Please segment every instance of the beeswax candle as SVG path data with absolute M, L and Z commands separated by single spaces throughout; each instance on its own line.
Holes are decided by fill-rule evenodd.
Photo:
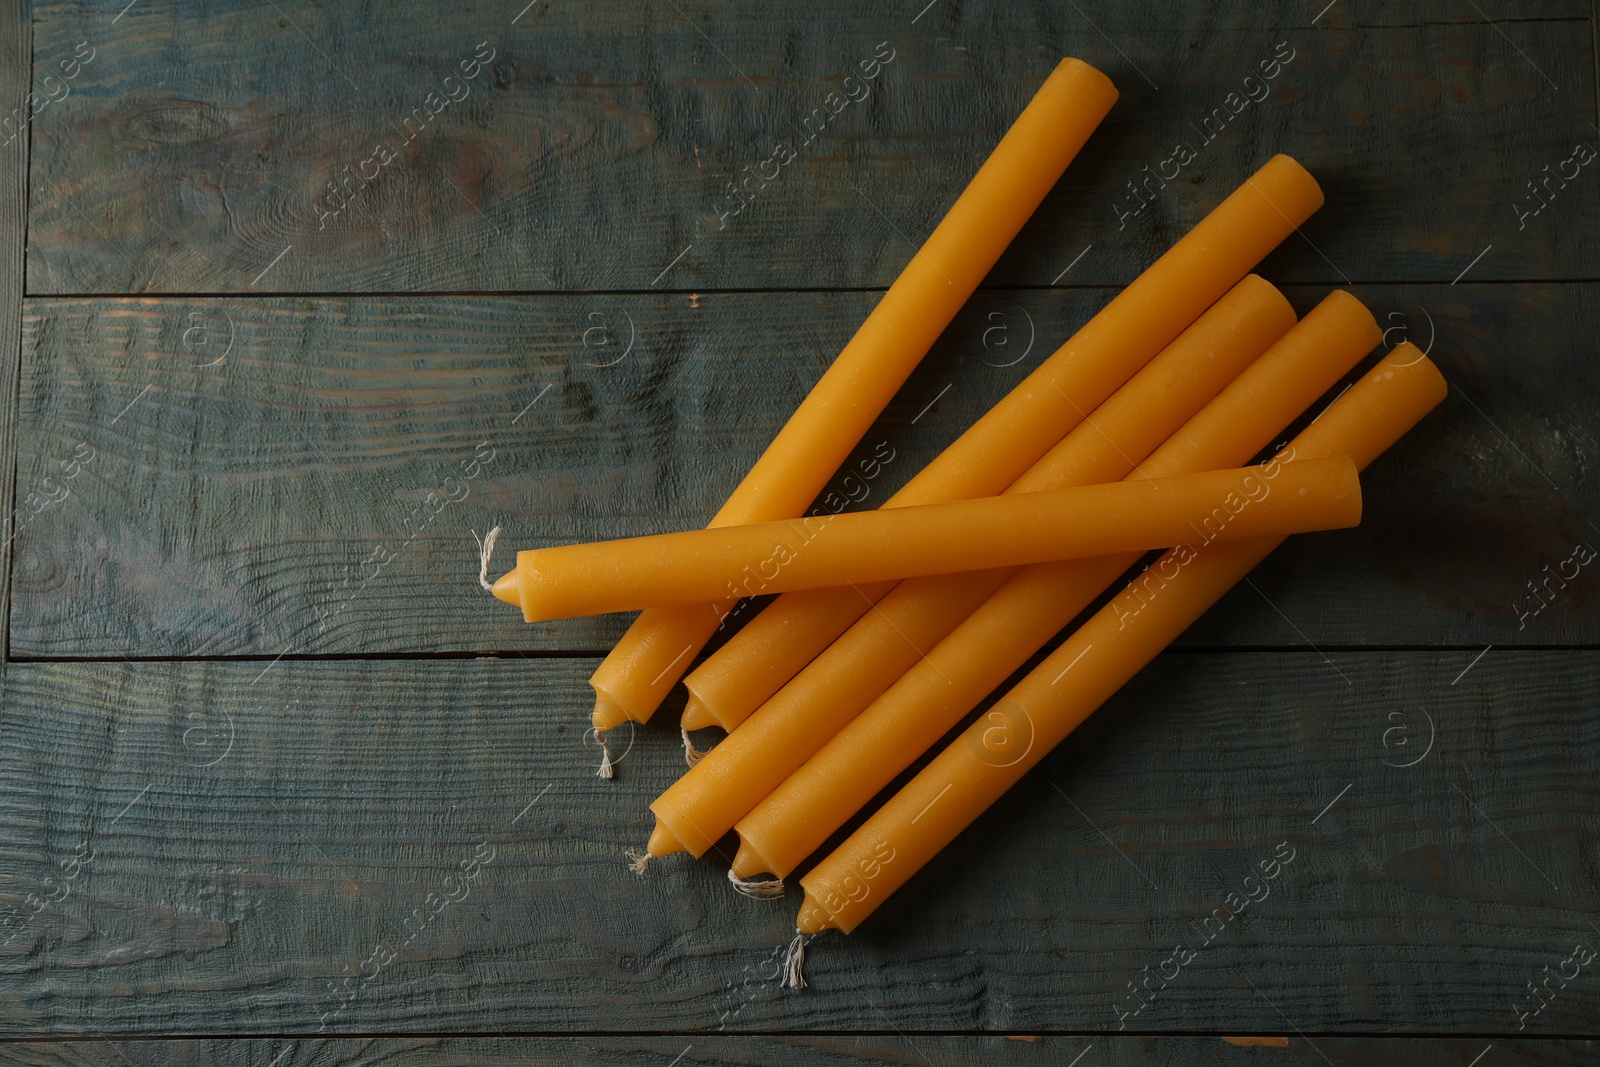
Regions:
M 883 506 L 888 507 L 996 494 L 1008 485 L 1240 279 L 1322 204 L 1323 196 L 1314 179 L 1295 160 L 1280 154 L 1263 166 L 1100 311 L 1041 366 Z M 781 596 L 694 673 L 683 725 L 690 729 L 719 722 L 737 723 L 767 699 L 894 586 L 888 583 L 797 598 Z
M 708 600 L 730 582 L 726 575 L 758 576 L 770 590 L 833 587 L 927 574 L 943 574 L 1157 548 L 1197 537 L 1230 540 L 1355 526 L 1360 516 L 1359 484 L 1354 466 L 1331 458 L 1286 465 L 1276 485 L 1265 485 L 1251 467 L 944 503 L 537 549 L 520 552 L 518 566 L 493 586 L 496 597 L 521 606 L 528 622 Z
M 1281 293 L 1256 275 L 1248 275 L 1009 488 L 1007 494 L 1114 480 L 1125 476 L 1295 324 L 1294 313 Z M 774 695 L 735 735 L 756 731 L 718 759 L 731 758 L 748 744 L 786 753 L 783 763 L 762 763 L 762 779 L 751 782 L 747 795 L 763 796 L 912 666 L 1016 573 L 1014 568 L 915 578 L 902 582 Z M 1249 457 L 1249 453 L 1216 467 L 1233 466 Z
M 1006 725 L 982 717 L 801 881 L 806 893 L 797 924 L 803 934 L 834 927 L 849 933 L 943 847 L 1283 540 L 1276 538 L 1173 550 L 1152 567 L 1162 578 L 1152 597 L 1133 584 L 1094 616 L 997 704 Z M 1403 342 L 1291 443 L 1281 456 L 1347 455 L 1364 468 L 1442 400 L 1447 386 L 1438 371 L 1415 347 Z
M 736 825 L 742 842 L 731 868 L 743 880 L 763 871 L 785 876 L 1010 675 L 1138 559 L 1136 554 L 1023 569 L 941 641 L 924 645 L 924 652 L 859 716 L 845 726 Z M 1380 339 L 1379 327 L 1368 310 L 1353 296 L 1336 290 L 1138 468 L 1144 475 L 1158 477 L 1241 462 L 1257 453 L 1363 357 Z M 805 718 L 832 721 L 830 692 L 822 701 L 797 710 Z
M 681 849 L 687 841 L 696 852 L 721 835 L 824 744 L 871 699 L 871 693 L 857 700 L 854 686 L 885 688 L 894 678 L 879 680 L 873 670 L 880 657 L 920 655 L 902 640 L 901 622 L 914 629 L 922 616 L 936 616 L 949 631 L 1012 571 L 963 574 L 923 580 L 928 597 L 915 598 L 918 582 L 906 582 L 880 606 L 893 610 L 903 591 L 909 610 L 893 612 L 882 628 L 893 636 L 879 645 L 848 646 L 836 657 L 833 647 L 707 755 L 652 805 L 659 819 L 648 848 L 655 857 Z M 1270 285 L 1252 276 L 1246 278 L 1015 483 L 1025 489 L 1126 472 L 1208 399 L 1294 318 L 1284 299 Z M 1315 312 L 1312 326 L 1293 328 L 1270 347 L 1278 356 L 1251 364 L 1285 365 L 1281 377 L 1316 379 L 1318 393 L 1333 379 L 1317 372 L 1315 359 L 1295 358 L 1302 351 L 1320 352 L 1324 328 L 1328 315 Z M 1257 391 L 1275 384 L 1256 371 L 1236 407 L 1254 406 Z M 1370 342 L 1339 365 L 1335 377 L 1370 347 Z M 884 617 L 876 610 L 856 625 L 863 627 Z M 1238 417 L 1253 426 L 1252 413 L 1241 412 Z M 1236 380 L 1224 392 L 1241 393 Z
M 1056 67 L 939 224 L 712 521 L 715 527 L 799 516 L 820 491 L 1057 180 L 1116 100 L 1118 92 L 1104 75 L 1086 63 L 1068 57 Z M 597 695 L 592 726 L 605 731 L 627 720 L 646 721 L 732 606 L 724 604 L 659 609 L 642 613 L 590 679 Z

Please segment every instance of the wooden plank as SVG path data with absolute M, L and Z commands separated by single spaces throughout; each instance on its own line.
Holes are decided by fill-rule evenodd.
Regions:
M 1356 288 L 1385 326 L 1390 344 L 1406 338 L 1429 350 L 1452 386 L 1446 402 L 1363 477 L 1366 508 L 1361 527 L 1335 536 L 1300 539 L 1285 546 L 1210 612 L 1182 640 L 1190 646 L 1276 645 L 1309 641 L 1319 646 L 1440 644 L 1518 646 L 1593 645 L 1600 639 L 1600 582 L 1583 561 L 1600 550 L 1600 500 L 1588 470 L 1599 458 L 1600 375 L 1580 340 L 1592 320 L 1590 285 L 1508 287 Z
M 114 1062 L 165 1064 L 177 1067 L 242 1067 L 384 1063 L 396 1067 L 455 1065 L 478 1067 L 542 1067 L 547 1064 L 659 1064 L 669 1067 L 826 1067 L 833 1065 L 973 1063 L 1070 1067 L 1074 1057 L 1092 1049 L 1082 1064 L 1206 1067 L 1262 1063 L 1350 1067 L 1403 1064 L 1407 1067 L 1461 1067 L 1487 1048 L 1496 1064 L 1579 1065 L 1593 1063 L 1594 1043 L 1572 1040 L 1527 1041 L 1502 1039 L 1302 1036 L 1290 1034 L 1220 1037 L 1049 1036 L 971 1037 L 920 1035 L 877 1037 L 783 1037 L 702 1035 L 642 1037 L 518 1038 L 448 1037 L 333 1039 L 312 1038 L 113 1041 L 92 1044 L 37 1042 L 10 1044 L 7 1049 L 13 1063 L 49 1067 L 79 1067 L 87 1054 L 115 1053 Z
M 0 516 L 6 517 L 0 528 L 0 605 L 10 604 L 12 563 L 17 528 L 26 518 L 16 507 L 15 474 L 18 398 L 21 358 L 20 332 L 26 245 L 28 138 L 15 112 L 10 125 L 0 124 L 0 135 L 7 139 L 0 146 L 0 253 Z M 31 21 L 26 3 L 7 6 L 0 14 L 0 98 L 26 115 L 37 105 L 30 89 Z M 9 654 L 7 619 L 0 619 L 0 670 Z
M 496 570 L 510 567 L 514 548 L 693 527 L 706 522 L 871 306 L 873 294 L 762 293 L 505 298 L 31 299 L 26 310 L 19 484 L 29 493 L 85 448 L 95 456 L 19 537 L 12 647 L 22 657 L 328 654 L 513 650 L 604 652 L 620 631 L 623 616 L 529 626 L 477 587 L 474 531 L 506 526 Z M 1600 331 L 1593 284 L 1357 287 L 1390 334 L 1428 346 L 1456 387 L 1446 405 L 1366 476 L 1367 517 L 1360 529 L 1293 541 L 1184 640 L 1197 646 L 1564 645 L 1600 643 L 1592 567 L 1545 588 L 1581 542 L 1600 547 L 1595 416 L 1600 407 L 1600 375 L 1580 340 Z M 867 438 L 864 454 L 886 441 L 897 456 L 864 491 L 871 506 L 921 467 L 1109 297 L 1107 291 L 980 291 Z M 1288 290 L 1302 312 L 1326 294 L 1320 286 Z
M 626 747 L 615 782 L 599 780 L 579 735 L 592 659 L 12 664 L 0 724 L 0 837 L 9 943 L 0 953 L 12 1035 L 337 1034 L 628 1031 L 1115 1032 L 1499 1034 L 1538 1038 L 1590 1034 L 1600 1022 L 1600 960 L 1576 963 L 1574 944 L 1598 945 L 1592 872 L 1600 814 L 1596 652 L 1498 652 L 1459 680 L 1457 653 L 1348 652 L 1335 670 L 1311 652 L 1164 655 L 853 936 L 820 938 L 809 947 L 807 991 L 783 991 L 769 978 L 790 931 L 797 890 L 780 903 L 749 901 L 728 889 L 723 861 L 662 860 L 635 877 L 622 856 L 648 834 L 647 802 L 683 769 L 675 732 L 647 727 Z M 1568 973 L 1539 1012 L 1526 986 Z M 1139 1014 L 1130 986 L 1154 975 Z
M 596 650 L 620 634 L 621 617 L 530 627 L 478 587 L 475 531 L 506 525 L 500 568 L 510 568 L 514 546 L 703 526 L 877 300 L 873 293 L 545 298 L 296 299 L 261 301 L 48 300 L 29 306 L 25 483 L 84 438 L 98 457 L 71 486 L 75 497 L 41 515 L 20 544 L 17 648 L 48 656 L 121 646 L 136 655 L 526 648 Z M 881 500 L 1023 376 L 1104 294 L 990 294 L 977 298 L 862 451 L 889 437 L 897 456 L 865 490 Z M 112 608 L 102 619 L 81 613 L 92 602 Z
M 378 21 L 359 5 L 279 5 L 279 12 L 185 0 L 143 0 L 113 24 L 74 0 L 40 6 L 41 57 L 90 41 L 97 55 L 35 137 L 30 287 L 33 293 L 619 290 L 886 286 L 1060 56 L 1077 53 L 1107 69 L 1124 93 L 1115 113 L 994 275 L 1003 284 L 1123 284 L 1273 152 L 1296 154 L 1326 183 L 1330 204 L 1273 263 L 1275 276 L 1297 281 L 1450 281 L 1491 244 L 1472 278 L 1587 278 L 1600 246 L 1600 220 L 1571 191 L 1529 223 L 1514 208 L 1527 183 L 1568 158 L 1596 119 L 1588 5 L 1578 0 L 1528 6 L 1487 3 L 1478 14 L 1438 1 L 1382 16 L 1336 8 L 1312 26 L 1312 11 L 1191 5 L 1157 14 L 1139 5 L 912 5 L 888 13 L 853 4 L 641 5 L 625 0 L 589 4 L 473 5 L 441 23 L 428 0 L 389 3 Z M 749 169 L 770 179 L 735 216 L 729 186 Z M 1130 220 L 1147 167 L 1169 178 Z M 876 53 L 892 58 L 868 83 L 843 83 Z

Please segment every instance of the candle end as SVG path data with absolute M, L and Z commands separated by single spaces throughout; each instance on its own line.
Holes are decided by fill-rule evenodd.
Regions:
M 592 714 L 591 725 L 595 731 L 606 732 L 632 720 L 623 707 L 603 694 L 597 692 L 594 710 Z
M 647 850 L 650 856 L 658 858 L 687 850 L 667 826 L 665 822 L 658 818 L 647 845 Z
M 740 843 L 730 866 L 730 879 L 738 879 L 746 882 L 759 874 L 775 874 L 769 865 L 741 835 Z
M 1323 206 L 1326 198 L 1319 184 L 1306 168 L 1290 155 L 1279 153 L 1271 158 L 1246 183 L 1253 188 L 1296 226 L 1303 222 Z
M 808 891 L 797 917 L 797 930 L 803 934 L 814 935 L 829 929 L 837 929 L 838 927 L 831 914 L 817 903 Z
M 699 698 L 691 689 L 680 719 L 680 725 L 686 732 L 721 726 L 704 701 Z
M 491 589 L 494 596 L 502 601 L 521 608 L 521 596 L 517 570 L 513 569 L 495 581 Z

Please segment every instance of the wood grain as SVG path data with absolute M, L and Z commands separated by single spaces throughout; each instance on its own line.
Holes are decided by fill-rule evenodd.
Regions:
M 1283 1067 L 1305 1064 L 1368 1067 L 1378 1064 L 1405 1064 L 1409 1067 L 1461 1067 L 1487 1047 L 1498 1064 L 1582 1065 L 1593 1062 L 1593 1042 L 1455 1038 L 1217 1037 L 1052 1036 L 964 1037 L 918 1034 L 877 1037 L 744 1036 L 529 1038 L 444 1037 L 336 1039 L 313 1038 L 104 1041 L 86 1044 L 43 1042 L 8 1045 L 8 1062 L 33 1067 L 102 1067 L 111 1063 L 184 1067 L 334 1067 L 341 1064 L 442 1065 L 469 1067 L 538 1067 L 579 1064 L 612 1065 L 659 1064 L 668 1067 L 807 1067 L 973 1063 L 1067 1067 L 1074 1056 L 1093 1049 L 1094 1063 L 1130 1067 L 1229 1067 L 1259 1064 L 1264 1054 Z M 1256 1053 L 1255 1039 L 1270 1042 L 1271 1053 Z
M 0 517 L 0 530 L 0 605 L 9 605 L 15 536 L 22 516 L 17 507 L 14 476 L 18 425 L 18 386 L 21 360 L 20 325 L 24 284 L 27 202 L 28 137 L 24 131 L 17 136 L 16 114 L 11 125 L 0 127 L 9 141 L 0 146 Z M 0 98 L 23 115 L 31 111 L 30 94 L 31 19 L 25 3 L 7 6 L 0 14 Z M 9 655 L 8 614 L 0 623 L 0 671 Z
M 1579 339 L 1590 327 L 1590 285 L 1506 287 L 1356 288 L 1387 330 L 1387 343 L 1408 339 L 1431 352 L 1452 387 L 1444 403 L 1362 477 L 1368 503 L 1360 527 L 1345 534 L 1289 542 L 1194 626 L 1181 643 L 1195 647 L 1311 643 L 1321 646 L 1441 644 L 1516 646 L 1594 645 L 1600 638 L 1600 577 L 1572 561 L 1580 546 L 1600 551 L 1600 497 L 1588 472 L 1600 457 L 1600 376 Z M 1310 304 L 1304 291 L 1291 294 L 1302 311 Z
M 1594 1061 L 1600 959 L 1553 981 L 1582 945 L 1600 949 L 1596 575 L 1577 547 L 1600 547 L 1595 168 L 1533 200 L 1528 188 L 1597 137 L 1599 3 L 1574 0 L 1403 5 L 908 4 L 528 4 L 355 3 L 44 0 L 0 13 L 0 86 L 19 104 L 81 49 L 95 57 L 0 155 L 0 514 L 14 516 L 0 571 L 0 1061 L 30 1064 L 1244 1064 L 1580 1064 Z M 1368 515 L 1360 529 L 1292 541 L 1206 616 L 856 934 L 813 943 L 803 994 L 771 980 L 799 895 L 764 905 L 730 893 L 722 859 L 661 861 L 637 879 L 622 857 L 649 833 L 648 802 L 682 770 L 673 712 L 624 741 L 616 782 L 594 778 L 585 680 L 625 618 L 526 626 L 477 588 L 475 531 L 505 525 L 497 572 L 517 547 L 696 526 L 708 519 L 1063 54 L 1100 65 L 1123 93 L 1111 116 L 867 440 L 897 450 L 864 504 L 890 494 L 1266 158 L 1288 151 L 1319 176 L 1329 203 L 1262 266 L 1303 313 L 1334 284 L 1355 290 L 1390 333 L 1427 347 L 1453 385 L 1444 407 L 1364 476 Z M 1295 55 L 1214 140 L 1197 129 L 1282 43 Z M 895 57 L 809 141 L 803 126 L 881 42 Z M 784 139 L 799 156 L 735 214 L 728 184 L 760 166 Z M 1280 847 L 1295 853 L 1260 899 L 1220 925 L 1217 912 Z M 1182 143 L 1201 149 L 1136 212 L 1131 189 Z M 381 142 L 395 158 L 348 186 Z
M 536 4 L 513 22 L 515 4 L 470 6 L 441 22 L 427 0 L 386 3 L 381 19 L 361 5 L 220 6 L 197 0 L 144 0 L 115 21 L 68 0 L 39 5 L 40 57 L 91 41 L 99 56 L 34 134 L 29 291 L 34 293 L 619 290 L 887 286 L 1060 56 L 1081 55 L 1113 76 L 1123 100 L 993 276 L 1001 284 L 1123 284 L 1276 151 L 1296 155 L 1325 183 L 1329 204 L 1273 262 L 1275 277 L 1303 281 L 1450 281 L 1491 243 L 1473 279 L 1592 277 L 1600 224 L 1576 188 L 1524 226 L 1512 204 L 1591 133 L 1595 91 L 1587 3 L 1541 3 L 1537 19 L 1510 3 L 1480 5 L 1483 16 L 1439 3 L 1382 15 L 1336 9 L 1311 26 L 1312 10 L 1189 5 L 1154 16 L 1142 5 L 941 4 L 926 12 L 867 10 L 856 4 Z M 1196 153 L 1131 221 L 1117 204 L 1183 141 Z M 762 168 L 785 138 L 800 156 L 727 220 L 728 184 Z M 840 87 L 864 97 L 809 134 L 804 122 Z M 893 58 L 864 89 L 843 85 L 881 43 Z M 1262 87 L 1247 86 L 1282 44 L 1293 59 Z M 482 42 L 493 58 L 466 82 L 444 83 L 477 53 Z M 381 144 L 394 162 L 368 162 Z M 1257 104 L 1229 93 L 1267 93 Z
M 495 573 L 510 566 L 515 548 L 703 526 L 872 304 L 872 294 L 755 294 L 645 296 L 29 300 L 25 322 L 19 487 L 29 493 L 84 446 L 96 457 L 19 536 L 11 648 L 21 657 L 524 651 L 603 652 L 620 632 L 623 616 L 529 626 L 477 587 L 475 531 L 506 527 Z M 1365 476 L 1367 514 L 1360 529 L 1294 540 L 1184 639 L 1193 646 L 1570 645 L 1600 642 L 1593 566 L 1535 598 L 1526 586 L 1558 571 L 1580 541 L 1600 547 L 1600 492 L 1587 473 L 1600 458 L 1593 414 L 1600 406 L 1600 377 L 1578 341 L 1600 330 L 1593 285 L 1532 284 L 1516 287 L 1357 287 L 1390 334 L 1428 346 L 1455 386 L 1448 402 Z M 866 451 L 886 440 L 897 457 L 869 487 L 867 505 L 884 498 L 964 429 L 1110 295 L 1104 291 L 984 291 L 974 298 L 867 438 Z M 469 474 L 482 441 L 494 458 L 458 487 L 441 479 Z M 1293 286 L 1288 292 L 1303 313 L 1327 290 Z
M 1091 1032 L 1242 1033 L 1320 1032 L 1516 1033 L 1526 984 L 1560 968 L 1579 941 L 1594 947 L 1594 839 L 1600 824 L 1595 652 L 1512 652 L 1487 659 L 1454 685 L 1455 654 L 1366 652 L 1341 655 L 1336 671 L 1314 653 L 1165 654 L 855 934 L 812 943 L 806 992 L 781 991 L 769 976 L 789 935 L 798 890 L 781 903 L 748 901 L 727 888 L 723 859 L 657 861 L 643 878 L 627 872 L 623 852 L 648 834 L 647 804 L 682 768 L 674 731 L 646 728 L 624 747 L 616 781 L 598 780 L 577 724 L 593 659 L 12 664 L 0 724 L 0 849 L 8 876 L 0 901 L 23 912 L 1 954 L 12 1034 L 252 1034 L 639 1031 Z M 1597 1025 L 1594 962 L 1524 1024 L 1526 1037 L 1590 1033 Z M 1281 846 L 1295 852 L 1261 899 L 1202 942 L 1201 924 Z M 1198 952 L 1136 1017 L 1126 989 L 1183 943 Z
M 28 394 L 27 485 L 85 439 L 98 457 L 71 486 L 76 495 L 40 515 L 20 545 L 21 615 L 45 614 L 18 627 L 17 650 L 56 656 L 118 647 L 133 655 L 513 649 L 601 650 L 621 632 L 621 617 L 530 627 L 479 588 L 473 529 L 507 528 L 497 568 L 509 568 L 517 546 L 703 526 L 877 300 L 873 293 L 506 298 L 40 301 L 30 305 Z M 1105 295 L 1078 291 L 1065 294 L 985 294 L 975 300 L 861 450 L 887 439 L 897 455 L 866 490 L 880 501 L 1012 386 Z M 99 619 L 83 615 L 82 605 L 124 602 Z M 482 441 L 493 459 L 467 478 Z

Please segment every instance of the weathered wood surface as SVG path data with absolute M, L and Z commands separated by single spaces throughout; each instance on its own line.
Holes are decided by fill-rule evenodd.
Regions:
M 1590 172 L 1529 221 L 1513 205 L 1591 133 L 1597 113 L 1588 3 L 1540 3 L 1429 4 L 1379 13 L 1358 5 L 1180 5 L 1155 14 L 1144 5 L 919 4 L 870 11 L 858 4 L 550 3 L 477 5 L 442 18 L 429 0 L 385 4 L 381 19 L 362 4 L 217 5 L 194 0 L 144 0 L 119 15 L 65 0 L 39 5 L 36 62 L 43 68 L 86 42 L 96 57 L 34 126 L 28 286 L 33 293 L 622 290 L 882 286 L 891 280 L 1055 62 L 1070 53 L 1102 66 L 1123 92 L 1116 110 L 993 276 L 998 283 L 1050 285 L 1087 247 L 1066 281 L 1121 285 L 1273 152 L 1294 153 L 1324 182 L 1330 202 L 1274 264 L 1285 281 L 1449 281 L 1491 244 L 1473 279 L 1588 278 L 1600 244 Z M 1182 141 L 1195 155 L 1134 219 L 1128 186 L 1167 160 Z M 775 177 L 734 217 L 727 187 L 748 168 Z M 893 59 L 866 83 L 844 84 L 880 46 Z M 770 163 L 780 140 L 799 154 L 787 167 Z
M 18 415 L 17 387 L 21 357 L 20 332 L 24 278 L 28 143 L 26 134 L 0 124 L 0 193 L 0 517 L 0 597 L 0 605 L 9 604 L 15 529 L 22 516 L 15 511 L 14 480 Z M 31 26 L 25 3 L 7 6 L 0 14 L 0 99 L 20 102 L 26 110 L 32 107 L 28 102 L 31 46 Z M 0 618 L 0 668 L 5 662 L 9 648 L 6 618 Z
M 358 1039 L 203 1039 L 158 1041 L 44 1042 L 7 1045 L 0 1053 L 5 1062 L 32 1067 L 80 1067 L 118 1064 L 187 1067 L 317 1067 L 381 1063 L 389 1067 L 448 1065 L 466 1067 L 545 1067 L 549 1065 L 658 1065 L 672 1067 L 831 1067 L 838 1065 L 930 1065 L 967 1064 L 1070 1067 L 1075 1055 L 1101 1067 L 1205 1067 L 1325 1065 L 1356 1067 L 1402 1063 L 1412 1067 L 1461 1067 L 1487 1048 L 1497 1065 L 1588 1065 L 1596 1055 L 1594 1043 L 1574 1040 L 1541 1041 L 1473 1038 L 1305 1037 L 1291 1034 L 1220 1037 L 1051 1036 L 967 1037 L 916 1034 L 879 1037 L 787 1037 L 695 1036 L 692 1040 L 672 1037 L 490 1038 L 443 1037 Z
M 593 660 L 12 663 L 0 723 L 0 832 L 11 943 L 0 952 L 6 1027 L 13 1034 L 58 1035 L 480 1033 L 611 1031 L 1117 1032 L 1492 1034 L 1555 1037 L 1591 1034 L 1600 1022 L 1600 959 L 1577 963 L 1573 946 L 1600 947 L 1594 886 L 1600 809 L 1596 652 L 1496 652 L 1462 676 L 1459 652 L 1348 652 L 1333 667 L 1311 652 L 1164 655 L 856 933 L 812 943 L 806 992 L 782 991 L 771 978 L 799 898 L 759 903 L 731 893 L 722 859 L 657 861 L 643 878 L 627 872 L 623 852 L 648 834 L 647 802 L 682 769 L 675 731 L 641 729 L 611 782 L 596 778 L 578 726 Z M 1201 926 L 1276 855 L 1286 860 L 1259 900 L 1209 931 Z M 1127 983 L 1177 969 L 1138 1014 Z M 1553 980 L 1541 1011 L 1526 987 Z M 1171 964 L 1178 944 L 1196 955 Z
M 0 88 L 56 96 L 0 157 L 0 511 L 25 523 L 0 560 L 3 691 L 0 702 L 0 1037 L 0 1061 L 24 1063 L 533 1063 L 1468 1064 L 1593 1062 L 1600 957 L 1561 977 L 1599 937 L 1599 634 L 1592 565 L 1571 573 L 1576 545 L 1598 546 L 1594 165 L 1537 204 L 1527 186 L 1597 140 L 1596 3 L 1212 5 L 816 4 L 487 4 L 441 14 L 436 3 L 222 5 L 182 0 L 99 6 L 59 0 L 0 15 L 0 66 Z M 770 977 L 799 896 L 766 906 L 730 894 L 722 860 L 661 862 L 638 880 L 621 858 L 650 828 L 646 805 L 682 768 L 670 727 L 641 729 L 608 784 L 581 738 L 591 670 L 624 618 L 527 627 L 476 587 L 473 530 L 508 527 L 495 571 L 521 546 L 702 524 L 877 298 L 887 285 L 1057 58 L 1067 53 L 1108 70 L 1124 98 L 870 438 L 898 451 L 866 502 L 888 495 L 1269 154 L 1290 151 L 1319 175 L 1330 203 L 1262 267 L 1302 309 L 1350 280 L 1392 333 L 1429 347 L 1454 386 L 1445 407 L 1367 475 L 1364 526 L 1286 545 L 857 934 L 813 944 L 805 993 L 780 991 Z M 1278 48 L 1295 53 L 1253 102 L 1137 215 L 1128 191 Z M 895 58 L 736 216 L 726 186 L 788 139 L 881 41 Z M 1296 859 L 1218 935 L 1202 926 L 1282 842 Z M 383 142 L 396 155 L 365 188 L 330 193 Z M 470 95 L 411 127 L 452 73 Z M 1221 1035 L 1288 1036 L 1285 1048 L 1227 1044 Z M 1162 987 L 1177 944 L 1196 952 Z
M 626 617 L 529 625 L 477 587 L 473 532 L 506 527 L 494 573 L 510 567 L 515 548 L 694 527 L 706 522 L 876 299 L 872 294 L 753 294 L 512 297 L 29 300 L 25 320 L 18 492 L 31 493 L 86 447 L 94 456 L 19 536 L 11 650 L 22 657 L 329 654 L 515 650 L 604 651 Z M 1184 639 L 1198 646 L 1560 645 L 1600 642 L 1594 569 L 1567 564 L 1579 542 L 1600 547 L 1600 486 L 1589 473 L 1599 458 L 1600 373 L 1581 340 L 1600 332 L 1594 284 L 1516 286 L 1357 286 L 1395 343 L 1406 337 L 1429 348 L 1455 387 L 1448 402 L 1366 476 L 1367 514 L 1360 529 L 1294 540 Z M 870 507 L 920 468 L 1108 298 L 1107 291 L 984 291 L 964 311 L 866 440 L 888 442 L 897 456 L 865 490 Z M 1288 288 L 1302 312 L 1326 294 L 1323 287 Z

